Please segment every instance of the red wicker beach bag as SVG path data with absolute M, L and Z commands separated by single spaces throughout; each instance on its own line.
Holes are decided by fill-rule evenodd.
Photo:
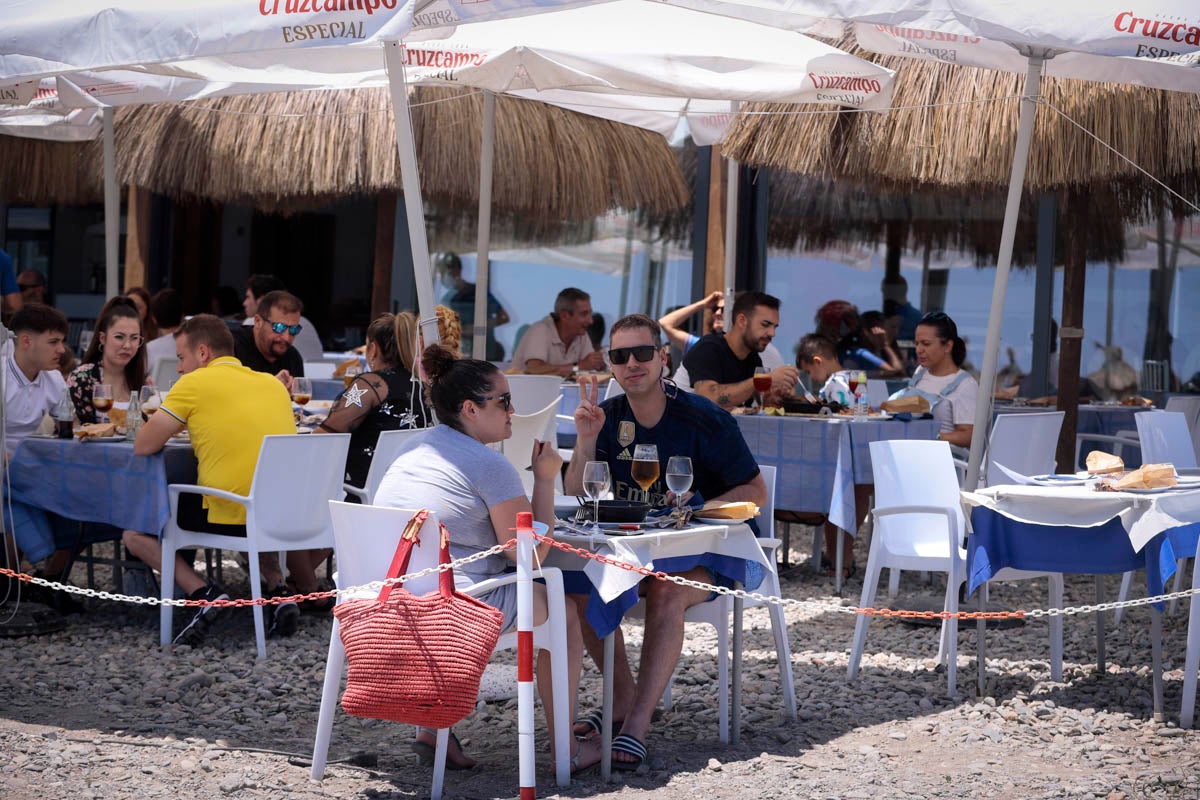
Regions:
M 451 569 L 439 573 L 439 590 L 417 597 L 400 585 L 386 585 L 375 600 L 361 599 L 336 605 L 335 612 L 349 665 L 342 707 L 350 715 L 403 722 L 437 729 L 449 727 L 467 716 L 475 707 L 482 675 L 501 632 L 503 612 L 455 590 Z M 390 579 L 405 574 L 413 546 L 429 513 L 422 509 L 407 524 L 387 574 Z M 450 563 L 448 531 L 440 526 L 440 564 Z

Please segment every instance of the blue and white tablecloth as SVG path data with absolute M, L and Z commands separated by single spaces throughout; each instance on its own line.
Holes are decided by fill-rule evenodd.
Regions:
M 938 423 L 931 419 L 905 422 L 894 420 L 872 420 L 854 421 L 842 418 L 783 417 L 764 415 L 738 415 L 737 419 L 748 446 L 760 465 L 777 467 L 776 508 L 803 512 L 827 513 L 832 523 L 853 535 L 856 531 L 853 487 L 855 483 L 873 484 L 869 445 L 871 441 L 902 439 L 934 439 L 939 431 Z

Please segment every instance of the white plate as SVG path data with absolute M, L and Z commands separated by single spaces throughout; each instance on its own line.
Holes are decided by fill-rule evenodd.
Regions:
M 1120 492 L 1135 494 L 1158 494 L 1171 491 L 1177 487 L 1157 487 L 1155 488 L 1149 488 L 1139 489 L 1131 488 L 1116 490 Z
M 739 524 L 747 522 L 751 517 L 737 519 L 731 518 L 718 518 L 693 515 L 693 520 L 715 525 L 724 525 Z
M 1034 476 L 1031 478 L 1037 485 L 1048 486 L 1069 486 L 1082 485 L 1087 483 L 1092 479 L 1088 477 L 1081 477 L 1077 475 L 1044 475 Z
M 90 437 L 76 437 L 77 440 L 85 442 L 121 442 L 126 441 L 126 437 L 123 435 L 114 435 L 112 436 Z

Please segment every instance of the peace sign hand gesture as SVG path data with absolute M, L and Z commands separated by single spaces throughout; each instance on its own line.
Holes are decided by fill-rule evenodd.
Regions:
M 598 380 L 596 376 L 583 376 L 579 380 L 580 401 L 574 413 L 574 419 L 578 437 L 582 439 L 595 440 L 598 436 L 605 422 L 605 413 L 599 406 L 599 395 Z

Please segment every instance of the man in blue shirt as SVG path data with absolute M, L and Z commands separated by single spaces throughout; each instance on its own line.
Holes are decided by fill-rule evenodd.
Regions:
M 694 477 L 692 489 L 706 501 L 749 501 L 764 506 L 767 499 L 766 485 L 733 417 L 705 397 L 674 389 L 663 382 L 665 363 L 659 324 L 643 314 L 633 314 L 616 321 L 611 330 L 609 357 L 614 376 L 625 393 L 598 405 L 599 390 L 595 379 L 582 385 L 583 397 L 575 413 L 578 439 L 565 479 L 566 493 L 581 495 L 583 468 L 587 461 L 600 460 L 609 463 L 615 497 L 641 499 L 644 495 L 630 475 L 635 444 L 656 444 L 660 463 L 665 464 L 672 455 L 686 455 L 692 459 Z M 645 631 L 638 677 L 634 682 L 618 626 L 615 632 L 614 718 L 623 721 L 613 743 L 613 766 L 618 769 L 635 770 L 647 759 L 644 743 L 656 703 L 670 681 L 682 648 L 685 610 L 709 599 L 710 592 L 650 578 L 643 583 L 646 605 Z M 709 554 L 657 560 L 655 568 L 690 579 L 728 586 L 734 581 L 755 587 L 762 576 L 741 560 Z M 582 625 L 585 644 L 599 665 L 603 648 L 594 628 L 597 598 L 572 594 L 589 624 Z M 664 506 L 673 501 L 661 475 L 649 489 L 651 505 Z M 579 724 L 599 729 L 591 720 Z

